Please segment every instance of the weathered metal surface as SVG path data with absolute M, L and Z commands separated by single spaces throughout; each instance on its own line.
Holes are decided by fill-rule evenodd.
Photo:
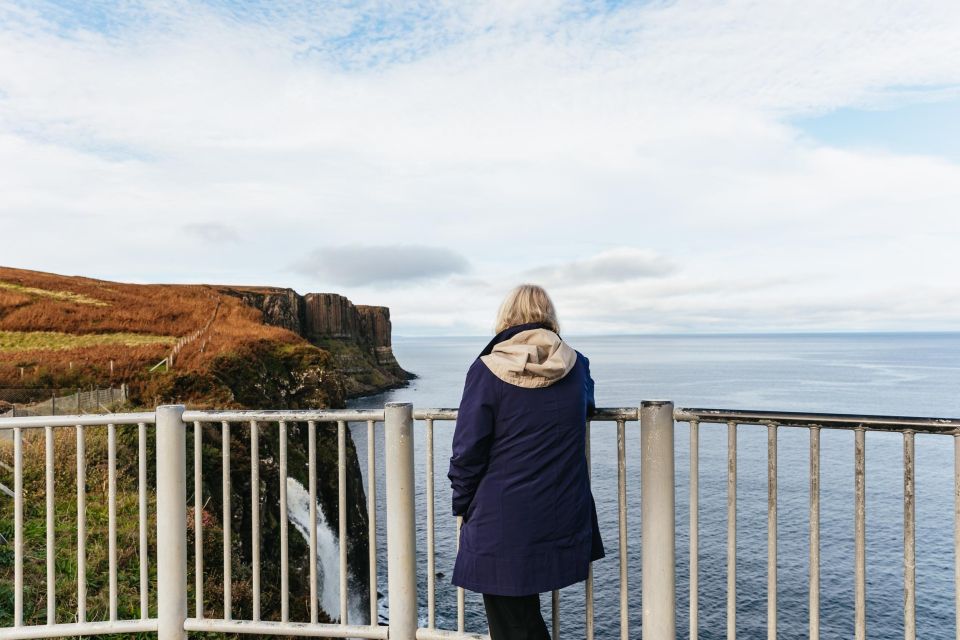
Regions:
M 597 408 L 596 411 L 589 416 L 589 420 L 593 422 L 615 422 L 620 420 L 631 421 L 638 421 L 638 409 L 635 407 L 624 407 L 622 408 Z M 426 409 L 418 409 L 414 411 L 414 418 L 417 420 L 456 420 L 458 410 L 455 408 L 431 408 Z
M 866 555 L 865 532 L 866 526 L 865 485 L 865 429 L 856 429 L 855 434 L 855 522 L 854 541 L 855 545 L 854 574 L 855 617 L 854 619 L 856 640 L 866 640 Z
M 118 613 L 117 538 L 116 487 L 117 483 L 116 474 L 116 426 L 111 423 L 108 427 L 108 542 L 109 602 L 109 620 L 115 622 L 118 618 Z
M 157 619 L 146 620 L 103 622 L 68 623 L 53 625 L 41 625 L 22 627 L 4 628 L 0 629 L 0 640 L 27 640 L 66 637 L 82 637 L 115 634 L 126 634 L 156 632 L 158 628 L 158 623 Z
M 435 629 L 436 597 L 435 538 L 435 503 L 434 480 L 434 428 L 433 419 L 426 419 L 426 488 L 427 528 L 426 532 L 427 544 L 427 572 L 428 628 Z
M 588 575 L 585 586 L 585 624 L 586 640 L 594 640 L 595 627 L 594 622 L 594 586 L 593 567 L 591 563 L 588 569 Z M 592 481 L 591 435 L 592 429 L 590 419 L 586 424 L 585 447 L 585 454 L 587 462 L 588 478 Z
M 393 640 L 414 640 L 418 624 L 416 573 L 416 530 L 415 519 L 414 438 L 412 406 L 408 403 L 389 403 L 385 409 L 385 443 L 387 508 L 386 512 L 391 517 L 387 527 L 389 622 L 389 637 Z
M 674 438 L 673 405 L 668 401 L 643 402 L 641 409 L 641 491 L 642 621 L 643 636 L 649 640 L 675 640 L 675 545 Z
M 138 426 L 138 483 L 139 555 L 140 599 L 140 618 L 144 620 L 149 619 L 149 562 L 147 494 L 148 489 L 147 474 L 147 439 L 146 424 L 141 422 Z
M 629 640 L 629 603 L 628 580 L 628 553 L 626 475 L 626 445 L 625 420 L 617 420 L 617 462 L 618 510 L 618 536 L 619 556 L 620 636 L 621 640 Z
M 202 479 L 203 475 L 202 462 L 202 424 L 198 422 L 193 422 L 194 442 L 194 535 L 195 609 L 197 618 L 204 618 L 204 564 L 203 553 L 198 551 L 203 549 L 203 486 Z
M 368 480 L 368 534 L 369 592 L 370 620 L 372 625 L 378 618 L 378 612 L 377 599 L 378 595 L 377 582 L 377 538 L 376 534 L 377 528 L 376 507 L 377 503 L 376 480 L 376 452 L 375 421 L 369 420 L 367 424 L 368 466 L 367 476 Z
M 777 636 L 777 537 L 777 509 L 778 505 L 777 484 L 777 471 L 778 467 L 777 452 L 777 427 L 771 424 L 768 428 L 768 525 L 767 546 L 768 550 L 767 569 L 767 634 L 768 640 L 776 640 Z
M 416 640 L 490 640 L 490 636 L 485 634 L 478 634 L 447 630 L 421 628 L 416 631 Z
M 953 434 L 955 430 L 960 429 L 960 418 L 908 417 L 823 413 L 779 412 L 691 408 L 678 408 L 674 414 L 676 421 L 688 422 L 695 419 L 703 423 L 726 423 L 734 421 L 742 425 L 756 425 L 767 426 L 771 424 L 788 427 L 820 427 L 824 428 L 896 432 L 901 432 L 908 429 L 920 433 Z
M 560 640 L 560 633 L 561 629 L 560 622 L 560 597 L 559 590 L 552 590 L 551 595 L 552 632 L 551 634 L 552 640 Z
M 231 430 L 229 421 L 222 421 L 221 426 L 222 479 L 222 545 L 223 567 L 223 619 L 232 620 L 232 507 L 231 503 L 232 493 L 230 472 L 231 460 Z
M 347 534 L 347 511 L 346 442 L 346 422 L 341 420 L 338 424 L 338 520 L 339 562 L 339 580 L 340 612 L 339 623 L 344 624 L 349 624 L 348 609 L 347 563 L 348 556 L 347 554 L 349 542 Z
M 465 632 L 465 593 L 463 587 L 457 587 L 457 631 L 461 633 Z M 460 537 L 463 521 L 462 516 L 457 516 L 456 521 L 456 548 L 459 552 L 460 544 Z
M 159 640 L 184 640 L 186 631 L 315 637 L 475 639 L 486 637 L 466 632 L 463 590 L 457 589 L 457 631 L 435 628 L 435 494 L 433 430 L 435 420 L 456 420 L 456 409 L 426 409 L 414 412 L 409 405 L 398 404 L 381 411 L 183 411 L 183 407 L 162 407 L 155 413 L 0 419 L 0 426 L 14 437 L 14 627 L 0 630 L 0 639 L 54 637 L 159 631 Z M 644 636 L 652 639 L 673 638 L 674 623 L 673 419 L 690 422 L 690 638 L 698 635 L 699 425 L 703 422 L 728 424 L 727 489 L 727 638 L 736 637 L 736 562 L 737 438 L 739 424 L 768 426 L 768 516 L 767 637 L 777 637 L 777 434 L 781 425 L 810 429 L 810 531 L 809 638 L 818 640 L 820 612 L 820 433 L 823 428 L 855 430 L 854 637 L 866 639 L 866 492 L 865 431 L 888 431 L 904 433 L 904 639 L 915 639 L 915 432 L 954 435 L 955 453 L 955 580 L 960 586 L 960 421 L 953 419 L 700 409 L 675 409 L 668 402 L 648 402 L 641 409 L 641 486 Z M 311 577 L 311 624 L 289 622 L 285 573 L 288 547 L 286 518 L 281 518 L 281 622 L 260 622 L 259 534 L 259 419 L 273 424 L 280 440 L 281 511 L 286 513 L 287 422 L 307 423 L 310 431 L 311 502 L 316 500 L 316 422 L 338 422 L 340 539 L 346 541 L 344 508 L 346 423 L 361 420 L 368 424 L 368 515 L 370 519 L 371 620 L 376 620 L 376 425 L 398 409 L 400 413 L 393 436 L 387 424 L 387 498 L 391 627 L 352 625 L 346 619 L 346 561 L 341 544 L 341 608 L 345 624 L 314 624 L 318 618 L 316 562 Z M 254 621 L 230 621 L 230 503 L 224 504 L 224 619 L 205 619 L 202 607 L 203 553 L 196 554 L 197 617 L 186 619 L 186 470 L 184 417 L 196 422 L 194 432 L 195 530 L 202 541 L 202 423 L 222 423 L 224 495 L 230 495 L 230 431 L 234 422 L 248 422 L 251 427 L 251 499 Z M 52 473 L 54 428 L 73 427 L 77 441 L 77 624 L 56 624 L 56 600 L 47 600 L 47 625 L 23 627 L 23 447 L 24 429 L 45 428 L 47 550 L 56 546 Z M 110 622 L 86 623 L 86 426 L 107 426 L 109 583 Z M 117 427 L 138 425 L 138 515 L 140 530 L 140 620 L 117 620 Z M 417 630 L 416 555 L 413 504 L 413 416 L 426 420 L 428 519 L 428 628 Z M 617 423 L 618 508 L 621 563 L 620 617 L 627 619 L 625 423 L 639 419 L 637 408 L 599 409 L 587 424 L 586 447 L 589 470 L 591 424 L 596 421 Z M 166 525 L 158 529 L 157 586 L 158 619 L 149 620 L 149 560 L 146 543 L 149 498 L 145 473 L 148 429 L 157 424 L 157 518 Z M 586 587 L 586 638 L 594 637 L 592 568 Z M 554 637 L 560 637 L 559 596 L 551 595 Z M 311 561 L 317 557 L 315 505 L 310 516 L 314 531 L 310 541 Z M 46 573 L 48 591 L 57 576 L 48 551 Z M 624 620 L 621 624 L 621 638 L 630 635 Z M 960 590 L 956 591 L 955 606 L 960 613 Z
M 15 427 L 13 431 L 14 445 L 14 491 L 15 495 L 14 504 L 14 627 L 20 627 L 23 623 L 23 568 L 24 544 L 23 521 L 23 453 L 22 432 L 20 427 Z
M 164 525 L 157 528 L 157 572 L 158 640 L 186 640 L 184 624 L 187 615 L 186 496 L 186 427 L 182 419 L 184 406 L 164 406 L 158 408 L 156 416 L 157 485 L 157 520 Z M 92 632 L 84 630 L 85 635 Z
M 316 446 L 316 421 L 308 421 L 308 480 L 310 500 L 309 509 L 309 561 L 310 623 L 317 623 L 319 614 L 318 599 L 318 577 L 317 564 L 318 560 L 317 541 L 317 469 Z
M 86 468 L 85 433 L 85 427 L 76 425 L 76 456 L 77 478 L 76 484 L 77 506 L 77 622 L 83 624 L 86 620 Z
M 111 423 L 117 425 L 135 425 L 141 422 L 154 425 L 156 413 L 152 412 L 142 413 L 109 414 L 87 415 L 51 416 L 17 417 L 0 417 L 0 430 L 19 428 L 24 429 L 33 429 L 51 427 L 101 426 Z
M 287 425 L 285 421 L 279 421 L 279 507 L 280 519 L 280 585 L 281 607 L 281 622 L 289 622 L 289 519 L 287 499 L 288 458 L 287 443 Z
M 913 432 L 908 431 L 903 433 L 904 443 L 904 595 L 904 640 L 915 640 L 916 636 L 915 604 L 916 574 L 915 541 L 915 437 Z
M 690 544 L 689 555 L 689 636 L 690 640 L 696 640 L 699 636 L 699 473 L 699 423 L 695 420 L 690 422 L 690 462 L 689 495 Z
M 809 499 L 809 538 L 810 544 L 809 557 L 809 640 L 819 640 L 820 616 L 820 431 L 819 427 L 811 427 L 810 432 L 810 444 Z
M 45 430 L 45 451 L 46 535 L 46 574 L 47 624 L 52 625 L 56 623 L 56 609 L 55 548 L 55 493 L 54 470 L 54 446 L 53 427 L 47 426 Z
M 184 420 L 189 421 L 214 422 L 246 422 L 252 420 L 269 423 L 292 422 L 306 422 L 311 421 L 332 423 L 340 421 L 355 422 L 364 422 L 371 419 L 379 421 L 383 421 L 384 412 L 380 410 L 295 410 L 221 411 L 203 411 L 192 410 L 184 412 Z
M 261 616 L 261 579 L 260 556 L 261 547 L 260 536 L 260 509 L 259 488 L 260 484 L 259 465 L 259 422 L 255 420 L 250 420 L 250 449 L 252 454 L 251 465 L 251 511 L 252 533 L 251 537 L 252 543 L 251 555 L 252 573 L 252 615 L 253 621 L 259 621 Z
M 280 636 L 334 638 L 354 638 L 387 640 L 388 636 L 388 627 L 382 626 L 299 623 L 295 622 L 249 621 L 233 621 L 194 618 L 185 620 L 184 627 L 189 632 L 235 634 L 255 636 Z
M 736 519 L 737 497 L 737 423 L 732 421 L 728 423 L 727 497 L 727 636 L 728 640 L 735 640 L 736 636 L 736 538 L 737 526 Z

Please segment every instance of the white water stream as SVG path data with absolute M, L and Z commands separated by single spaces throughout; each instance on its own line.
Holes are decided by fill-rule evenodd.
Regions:
M 339 557 L 339 540 L 326 518 L 319 500 L 317 506 L 317 551 L 318 593 L 319 605 L 331 620 L 338 621 L 340 617 Z M 310 510 L 310 498 L 309 491 L 293 478 L 287 478 L 287 500 L 289 520 L 309 545 Z M 369 613 L 362 605 L 361 599 L 357 593 L 348 593 L 348 623 L 353 624 L 369 624 Z

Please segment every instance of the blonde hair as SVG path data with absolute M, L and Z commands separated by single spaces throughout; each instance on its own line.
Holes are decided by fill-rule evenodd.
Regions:
M 560 329 L 554 304 L 548 294 L 542 287 L 532 284 L 521 284 L 510 291 L 505 298 L 500 307 L 497 315 L 494 332 L 499 333 L 509 327 L 534 322 L 541 322 L 554 332 L 559 333 Z

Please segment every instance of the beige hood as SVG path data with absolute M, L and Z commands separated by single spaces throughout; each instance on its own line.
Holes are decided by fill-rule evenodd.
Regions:
M 520 332 L 508 339 L 495 345 L 491 353 L 480 358 L 495 376 L 506 382 L 520 387 L 537 388 L 549 386 L 566 376 L 575 365 L 577 357 L 576 351 L 561 340 L 557 334 L 547 329 L 539 328 Z

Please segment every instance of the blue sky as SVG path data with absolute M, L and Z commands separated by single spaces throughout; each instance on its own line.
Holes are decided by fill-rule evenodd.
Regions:
M 949 1 L 746 2 L 395 1 L 305 2 L 0 2 L 0 223 L 16 240 L 2 242 L 0 264 L 126 281 L 261 284 L 343 293 L 360 303 L 388 304 L 399 334 L 486 333 L 501 295 L 516 282 L 534 280 L 549 286 L 571 333 L 936 330 L 960 330 L 960 220 L 960 3 Z
M 953 162 L 960 162 L 960 97 L 948 95 L 936 100 L 912 101 L 908 98 L 870 109 L 844 107 L 821 115 L 794 119 L 791 123 L 820 143 L 837 147 L 941 157 Z

